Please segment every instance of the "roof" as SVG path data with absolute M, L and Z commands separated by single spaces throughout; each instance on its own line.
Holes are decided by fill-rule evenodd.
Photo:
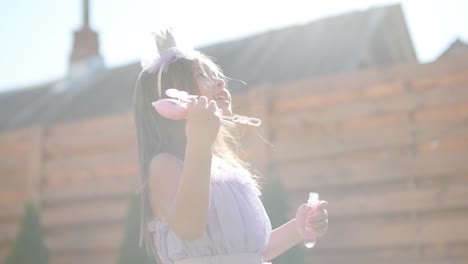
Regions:
M 456 39 L 439 57 L 438 59 L 446 57 L 452 57 L 463 56 L 467 56 L 468 54 L 468 44 L 460 39 Z
M 266 83 L 276 83 L 359 69 L 359 68 L 398 63 L 417 62 L 416 56 L 404 20 L 401 9 L 399 5 L 394 5 L 340 15 L 305 24 L 274 30 L 246 38 L 202 48 L 205 53 L 215 57 L 228 76 L 245 81 L 249 85 L 256 85 Z M 243 87 L 238 83 L 234 83 L 231 87 L 236 90 Z
M 217 63 L 222 67 L 227 76 L 245 81 L 247 86 L 237 81 L 230 81 L 228 85 L 233 93 L 261 84 L 273 84 L 363 68 L 395 63 L 416 62 L 416 56 L 404 20 L 400 6 L 394 5 L 335 16 L 305 24 L 273 30 L 236 40 L 199 48 L 203 52 L 215 58 Z M 139 62 L 121 67 L 99 71 L 81 80 L 67 77 L 61 80 L 31 88 L 17 90 L 0 94 L 0 130 L 26 126 L 41 123 L 51 123 L 88 118 L 104 115 L 132 111 L 133 88 L 140 69 Z

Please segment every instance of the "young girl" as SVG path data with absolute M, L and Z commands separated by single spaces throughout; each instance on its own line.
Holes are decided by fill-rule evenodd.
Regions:
M 142 227 L 140 237 L 147 247 L 162 263 L 189 264 L 215 263 L 238 264 L 258 264 L 273 259 L 303 240 L 303 236 L 306 226 L 313 229 L 317 236 L 322 236 L 326 231 L 329 224 L 325 208 L 327 204 L 324 200 L 310 213 L 311 207 L 303 204 L 297 208 L 296 218 L 272 231 L 270 221 L 259 197 L 260 192 L 254 179 L 247 169 L 246 164 L 237 157 L 232 149 L 235 143 L 231 132 L 228 127 L 221 125 L 221 116 L 232 116 L 231 96 L 226 86 L 226 78 L 218 67 L 206 56 L 195 51 L 178 49 L 170 30 L 155 36 L 159 55 L 145 64 L 138 78 L 134 98 L 134 115 L 138 144 L 142 186 Z M 171 87 L 198 97 L 190 97 L 187 106 L 188 114 L 184 120 L 171 120 L 164 118 L 155 110 L 152 103 L 166 96 L 165 91 Z

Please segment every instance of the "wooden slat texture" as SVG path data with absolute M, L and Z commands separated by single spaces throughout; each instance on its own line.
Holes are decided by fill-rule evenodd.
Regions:
M 31 130 L 30 128 L 19 128 L 19 129 L 4 131 L 0 132 L 0 146 L 1 144 L 3 150 L 3 146 L 7 146 L 10 144 L 14 145 L 14 144 L 28 140 L 30 136 Z
M 120 197 L 124 197 L 137 190 L 138 179 L 124 178 L 118 181 L 96 181 L 77 183 L 65 185 L 48 186 L 44 186 L 43 191 L 43 202 L 46 204 L 56 204 L 65 203 L 71 201 L 88 200 Z
M 285 98 L 278 98 L 273 104 L 273 110 L 277 112 L 286 112 L 329 106 L 337 106 L 341 107 L 355 101 L 373 101 L 393 96 L 399 98 L 407 97 L 416 103 L 429 104 L 437 105 L 452 102 L 456 103 L 466 99 L 467 91 L 465 88 L 468 83 L 468 72 L 459 75 L 451 76 L 445 76 L 440 79 L 430 79 L 424 78 L 420 80 L 415 80 L 411 83 L 398 82 L 382 83 L 369 86 L 359 87 L 356 89 L 351 89 L 332 91 L 328 90 L 316 92 L 306 91 L 294 94 L 291 90 L 291 95 Z M 450 92 L 459 94 L 461 98 L 450 96 Z M 435 100 L 438 94 L 440 100 Z
M 276 130 L 286 126 L 292 128 L 292 129 L 310 126 L 319 126 L 338 121 L 369 116 L 378 114 L 382 115 L 408 113 L 415 110 L 419 107 L 418 103 L 405 96 L 400 97 L 393 97 L 378 101 L 374 100 L 364 101 L 357 101 L 328 107 L 324 107 L 313 109 L 304 109 L 296 111 L 273 113 L 271 121 L 272 129 Z
M 372 130 L 367 130 L 360 133 L 344 133 L 332 135 L 328 135 L 321 138 L 300 139 L 292 141 L 274 143 L 272 155 L 272 160 L 284 162 L 288 160 L 309 158 L 312 159 L 327 156 L 332 156 L 351 152 L 362 151 L 370 149 L 382 149 L 390 147 L 411 145 L 414 141 L 414 136 L 410 130 L 404 128 L 402 129 L 390 129 L 382 130 L 378 129 Z
M 129 162 L 125 162 L 127 163 L 116 164 L 111 167 L 92 167 L 83 169 L 79 171 L 75 170 L 64 170 L 52 172 L 46 175 L 47 184 L 51 186 L 69 184 L 73 184 L 81 182 L 100 181 L 100 182 L 108 180 L 121 180 L 124 178 L 134 178 L 138 177 L 138 169 L 137 164 Z
M 3 145 L 1 145 L 0 152 L 0 162 L 3 163 L 8 161 L 11 160 L 21 159 L 22 157 L 27 156 L 31 148 L 31 143 L 32 142 L 24 140 L 26 141 L 12 143 L 8 143 Z
M 331 125 L 328 123 L 340 123 L 345 122 L 350 119 L 355 119 L 385 115 L 399 115 L 403 114 L 410 115 L 424 115 L 431 118 L 430 113 L 440 111 L 443 116 L 431 116 L 435 119 L 440 119 L 445 117 L 460 118 L 458 117 L 466 118 L 468 114 L 468 90 L 464 87 L 452 88 L 452 92 L 441 89 L 436 89 L 426 90 L 422 93 L 408 93 L 377 100 L 367 100 L 363 99 L 343 104 L 314 108 L 306 108 L 288 112 L 282 111 L 273 113 L 271 122 L 273 130 L 280 129 L 285 126 L 292 128 L 301 128 L 311 126 Z
M 64 204 L 63 205 L 49 206 L 42 209 L 42 224 L 47 230 L 59 227 L 64 228 L 73 228 L 73 226 L 89 225 L 95 223 L 122 221 L 125 217 L 127 213 L 128 200 L 124 197 L 120 199 L 84 201 Z
M 467 70 L 468 66 L 467 60 L 467 56 L 463 57 L 446 60 L 439 60 L 434 63 L 422 65 L 408 64 L 391 65 L 377 69 L 371 69 L 354 72 L 326 76 L 303 80 L 289 82 L 282 85 L 277 85 L 271 90 L 273 99 L 294 97 L 300 94 L 316 93 L 326 91 L 331 92 L 343 90 L 356 89 L 363 87 L 377 85 L 399 81 L 411 84 L 411 80 L 416 80 L 421 79 L 425 81 L 420 83 L 415 82 L 415 86 L 431 86 L 430 79 L 435 80 L 446 77 L 448 80 L 453 79 L 457 79 L 456 83 L 460 82 L 464 83 L 464 77 L 460 77 L 468 74 Z
M 275 143 L 272 153 L 272 159 L 276 162 L 283 162 L 288 160 L 309 158 L 310 159 L 340 155 L 344 153 L 357 152 L 374 149 L 375 150 L 397 147 L 402 147 L 412 145 L 416 145 L 420 152 L 432 151 L 444 148 L 461 150 L 468 149 L 468 136 L 464 133 L 468 128 L 464 123 L 463 127 L 446 127 L 446 129 L 432 133 L 425 132 L 422 136 L 417 136 L 414 130 L 407 127 L 380 129 L 370 129 L 345 133 L 340 133 L 330 134 L 315 138 L 302 138 Z M 456 132 L 457 137 L 447 138 L 439 138 Z
M 23 191 L 2 191 L 4 192 L 0 192 L 0 204 L 9 204 L 20 203 L 26 200 L 26 193 Z
M 71 148 L 82 145 L 91 145 L 110 142 L 115 142 L 121 140 L 125 140 L 132 139 L 134 135 L 131 129 L 122 128 L 118 130 L 110 130 L 105 133 L 83 134 L 62 136 L 60 137 L 50 137 L 45 141 L 48 148 L 54 150 L 55 148 L 60 149 L 64 149 Z
M 310 262 L 306 263 L 316 263 L 339 264 L 345 263 L 352 264 L 373 264 L 377 263 L 382 264 L 396 264 L 394 263 L 403 264 L 466 264 L 466 257 L 454 257 L 446 258 L 448 257 L 432 258 L 428 259 L 428 258 L 411 257 L 407 258 L 394 258 L 392 257 L 387 259 L 375 258 L 364 258 L 358 257 L 354 259 L 347 257 L 340 258 L 332 257 L 328 257 L 324 258 L 311 258 Z
M 51 264 L 81 264 L 85 263 L 92 264 L 117 263 L 117 253 L 114 249 L 114 251 L 95 252 L 91 252 L 87 251 L 83 254 L 67 253 L 58 253 L 52 252 L 49 262 Z
M 132 130 L 134 126 L 133 121 L 133 115 L 130 113 L 125 114 L 110 116 L 100 117 L 92 119 L 75 122 L 68 122 L 51 126 L 48 131 L 48 137 L 57 139 L 58 140 L 67 140 L 71 138 L 73 139 L 77 136 L 89 135 L 108 134 L 117 131 L 128 131 Z
M 136 152 L 136 142 L 135 137 L 125 131 L 118 132 L 114 132 L 106 134 L 102 134 L 99 136 L 77 136 L 73 138 L 69 138 L 64 140 L 56 140 L 45 142 L 45 153 L 49 159 L 53 160 L 65 156 L 79 156 L 102 152 L 123 151 L 123 150 L 134 151 Z
M 436 243 L 415 246 L 411 246 L 388 248 L 373 248 L 354 250 L 343 250 L 338 252 L 335 250 L 324 250 L 317 248 L 305 252 L 310 263 L 352 263 L 350 264 L 359 263 L 389 263 L 409 264 L 416 263 L 439 263 L 443 264 L 458 263 L 465 263 L 468 256 L 468 245 L 465 243 Z
M 421 142 L 416 145 L 416 150 L 423 155 L 430 155 L 435 152 L 446 153 L 460 153 L 468 149 L 468 135 L 465 135 L 461 137 L 453 137 Z
M 21 201 L 13 202 L 4 202 L 0 203 L 0 209 L 1 207 L 0 214 L 0 221 L 16 221 L 18 222 L 20 218 L 21 219 L 23 212 L 24 208 L 24 200 L 19 200 Z
M 49 162 L 45 164 L 44 173 L 44 178 L 48 185 L 52 185 L 86 181 L 99 179 L 101 180 L 114 178 L 131 177 L 138 177 L 139 170 L 138 165 L 137 154 L 132 151 L 119 152 L 104 152 L 93 153 L 89 155 L 84 155 L 77 157 L 66 157 Z
M 0 188 L 0 192 L 7 191 L 26 191 L 27 175 L 28 171 L 27 164 L 21 163 L 19 164 L 11 164 L 4 166 L 0 167 L 0 177 L 1 183 Z
M 345 263 L 352 264 L 373 264 L 377 263 L 386 264 L 396 264 L 394 263 L 403 264 L 465 264 L 467 256 L 457 257 L 448 257 L 444 256 L 430 257 L 408 256 L 398 257 L 393 256 L 383 257 L 370 257 L 362 256 L 358 254 L 334 254 L 336 255 L 322 256 L 321 257 L 313 256 L 309 257 L 309 263 L 316 263 L 339 264 Z
M 379 215 L 392 215 L 400 213 L 423 212 L 454 209 L 466 209 L 468 212 L 468 183 L 466 184 L 443 186 L 432 186 L 424 188 L 395 188 L 385 192 L 376 187 L 371 191 L 367 191 L 369 188 L 352 192 L 348 190 L 342 194 L 332 195 L 325 195 L 324 199 L 326 199 L 329 203 L 328 211 L 331 218 L 336 219 L 340 219 L 350 217 L 359 217 Z M 306 200 L 304 193 L 297 193 L 297 195 L 292 194 L 290 200 L 290 205 L 291 211 Z
M 326 236 L 321 238 L 323 248 L 340 250 L 341 249 L 379 247 L 410 246 L 425 243 L 444 243 L 466 242 L 468 239 L 468 229 L 466 228 L 466 220 L 468 217 L 468 210 L 461 210 L 459 211 L 446 211 L 429 214 L 421 214 L 416 217 L 407 216 L 403 214 L 394 216 L 382 217 L 350 219 L 336 220 L 330 219 L 330 228 Z
M 362 129 L 369 129 L 393 127 L 409 126 L 411 125 L 410 117 L 405 113 L 398 113 L 396 114 L 386 114 L 374 115 L 363 117 L 357 117 L 335 122 L 326 123 L 318 125 L 312 125 L 310 126 L 305 124 L 303 127 L 299 128 L 278 127 L 275 131 L 275 140 L 279 141 L 288 139 L 313 137 L 326 135 L 332 133 L 336 133 Z
M 0 177 L 7 176 L 16 165 L 28 160 L 34 141 L 33 139 L 36 132 L 36 128 L 28 128 L 5 132 L 0 135 L 0 167 L 3 169 L 0 169 Z M 3 167 L 6 167 L 6 171 L 4 171 Z
M 19 155 L 10 155 L 7 157 L 2 157 L 0 160 L 0 167 L 1 177 L 6 177 L 9 175 L 8 172 L 9 171 L 23 167 L 28 163 L 28 159 L 29 157 L 28 153 L 22 153 Z M 29 152 L 30 148 L 28 148 Z
M 77 253 L 60 253 L 52 252 L 49 259 L 49 264 L 82 264 L 84 263 L 91 264 L 117 263 L 119 254 L 119 252 L 115 250 L 110 250 L 95 252 L 90 251 L 92 250 L 86 250 L 83 254 Z
M 418 179 L 423 178 L 446 177 L 463 173 L 468 173 L 467 151 L 451 153 L 447 153 L 434 151 L 433 153 L 425 155 L 418 155 L 413 153 L 410 148 L 403 149 L 385 150 L 380 152 L 360 153 L 355 153 L 338 157 L 314 160 L 298 160 L 279 164 L 274 171 L 284 179 L 283 183 L 287 189 L 292 191 L 299 190 L 305 186 L 309 186 L 335 188 L 355 185 L 385 183 L 406 180 L 412 178 Z
M 363 117 L 356 117 L 327 123 L 315 124 L 317 125 L 304 123 L 302 127 L 297 127 L 283 126 L 276 129 L 273 134 L 276 141 L 287 140 L 301 138 L 317 137 L 339 133 L 345 133 L 362 130 L 373 129 L 385 129 L 398 127 L 411 129 L 415 135 L 420 138 L 425 138 L 451 132 L 455 132 L 461 129 L 468 127 L 468 104 L 444 107 L 421 109 L 412 113 L 404 113 L 376 114 Z
M 414 117 L 416 122 L 422 121 L 431 122 L 441 120 L 447 121 L 452 119 L 458 120 L 462 122 L 468 118 L 468 103 L 463 104 L 459 104 L 447 106 L 436 107 L 434 108 L 424 109 L 414 112 Z
M 347 258 L 355 261 L 360 260 L 365 261 L 374 260 L 387 261 L 392 259 L 396 260 L 409 259 L 417 260 L 434 258 L 438 259 L 444 257 L 460 258 L 461 257 L 468 257 L 468 243 L 464 242 L 458 243 L 453 243 L 441 242 L 421 244 L 412 246 L 388 247 L 373 247 L 353 249 L 337 251 L 332 249 L 323 248 L 319 239 L 317 245 L 313 250 L 304 250 L 311 260 L 313 259 L 317 261 L 321 259 L 326 258 L 334 263 L 339 260 L 343 260 Z
M 388 71 L 381 74 L 389 77 L 385 83 L 382 79 L 366 76 L 368 84 L 360 78 L 353 79 L 349 76 L 334 76 L 335 80 L 325 78 L 314 81 L 293 84 L 273 89 L 273 110 L 271 114 L 272 148 L 272 172 L 280 176 L 289 195 L 289 216 L 293 218 L 297 206 L 306 200 L 308 191 L 319 191 L 329 203 L 330 227 L 329 232 L 313 251 L 319 252 L 319 258 L 309 257 L 311 263 L 467 263 L 468 233 L 459 231 L 468 220 L 468 117 L 468 72 L 451 69 L 449 73 L 429 74 L 411 72 L 411 77 L 405 78 L 405 73 L 399 72 L 390 77 Z M 460 248 L 458 252 L 439 249 L 454 246 Z M 374 254 L 378 250 L 388 252 L 383 255 Z
M 65 230 L 46 232 L 45 239 L 46 245 L 51 252 L 61 253 L 68 252 L 72 253 L 75 252 L 96 252 L 114 250 L 119 248 L 124 237 L 124 227 L 123 223 L 113 223 L 115 224 L 98 225 L 91 227 L 79 227 L 69 228 Z
M 425 77 L 419 78 L 414 78 L 409 81 L 409 86 L 413 89 L 417 90 L 422 89 L 426 89 L 436 87 L 450 87 L 464 85 L 468 84 L 468 73 L 465 67 L 465 71 L 460 73 L 448 74 L 433 76 L 430 75 Z
M 126 150 L 121 151 L 111 152 L 95 152 L 89 155 L 73 156 L 64 156 L 59 159 L 55 159 L 52 161 L 48 161 L 44 169 L 46 174 L 52 173 L 56 170 L 76 170 L 85 167 L 96 167 L 111 166 L 126 161 L 134 163 L 138 158 L 137 153 L 132 151 Z
M 18 222 L 8 221 L 0 221 L 0 245 L 5 245 L 12 244 L 15 240 L 17 233 L 19 230 L 19 224 Z
M 301 110 L 312 108 L 328 106 L 340 105 L 355 101 L 368 100 L 372 100 L 381 97 L 399 95 L 405 95 L 405 90 L 402 84 L 398 82 L 393 82 L 395 83 L 381 84 L 375 86 L 360 88 L 362 89 L 353 89 L 330 92 L 328 91 L 320 93 L 310 94 L 298 94 L 294 97 L 275 101 L 272 106 L 274 112 L 285 112 Z
M 413 132 L 414 138 L 419 141 L 437 140 L 452 137 L 462 137 L 467 135 L 468 127 L 468 121 L 465 121 L 465 119 L 459 120 L 451 120 L 447 118 L 446 120 L 442 121 L 420 122 L 413 122 L 413 124 L 407 127 Z M 401 124 L 400 128 L 405 128 L 405 126 Z

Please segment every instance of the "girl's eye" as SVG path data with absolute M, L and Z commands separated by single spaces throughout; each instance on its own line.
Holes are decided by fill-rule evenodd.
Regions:
M 210 78 L 206 73 L 201 73 L 197 76 L 200 77 L 207 79 L 211 79 Z

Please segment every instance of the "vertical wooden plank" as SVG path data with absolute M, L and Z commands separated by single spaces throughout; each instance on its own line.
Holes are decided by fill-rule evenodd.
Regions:
M 26 187 L 28 199 L 33 202 L 36 207 L 40 212 L 41 204 L 41 191 L 43 160 L 43 153 L 44 131 L 44 126 L 40 125 L 31 128 L 31 135 L 32 145 L 30 153 L 30 161 L 28 174 L 27 185 Z

